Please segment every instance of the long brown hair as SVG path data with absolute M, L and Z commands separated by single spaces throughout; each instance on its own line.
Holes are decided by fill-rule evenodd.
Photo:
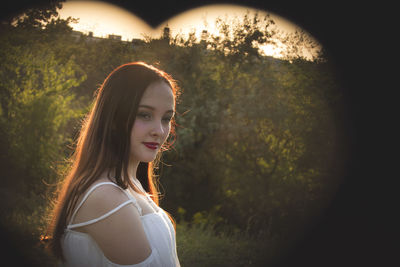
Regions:
M 132 62 L 118 67 L 111 72 L 97 91 L 94 104 L 83 123 L 74 153 L 71 158 L 71 166 L 57 193 L 58 197 L 53 210 L 52 220 L 49 226 L 49 248 L 57 257 L 62 258 L 61 238 L 67 225 L 67 220 L 71 215 L 77 204 L 79 198 L 99 177 L 103 173 L 107 171 L 108 177 L 113 177 L 118 185 L 124 189 L 130 187 L 140 194 L 140 190 L 129 180 L 128 169 L 130 151 L 130 133 L 134 123 L 140 101 L 146 88 L 152 83 L 159 81 L 164 81 L 169 85 L 176 99 L 178 92 L 178 88 L 174 80 L 166 73 L 154 67 L 143 62 Z M 157 181 L 153 170 L 157 167 L 160 152 L 155 161 L 150 163 L 140 162 L 137 171 L 137 178 L 142 184 L 145 190 L 149 192 L 155 203 L 159 205 L 159 193 Z M 172 120 L 171 135 L 174 136 L 174 120 Z M 167 142 L 161 150 L 165 150 L 170 144 Z

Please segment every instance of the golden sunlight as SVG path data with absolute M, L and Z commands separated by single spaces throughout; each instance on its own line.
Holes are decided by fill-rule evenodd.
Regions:
M 170 32 L 172 36 L 180 34 L 186 37 L 189 33 L 194 32 L 197 39 L 199 40 L 204 29 L 209 34 L 217 35 L 218 31 L 215 27 L 215 22 L 218 17 L 226 21 L 231 21 L 236 18 L 241 19 L 247 12 L 251 18 L 256 12 L 261 19 L 268 14 L 275 23 L 274 28 L 280 31 L 291 33 L 300 28 L 284 18 L 272 13 L 243 6 L 222 4 L 210 5 L 189 10 L 169 19 L 161 24 L 155 29 L 150 26 L 144 21 L 128 11 L 115 5 L 100 1 L 66 1 L 63 6 L 59 11 L 60 17 L 65 19 L 70 16 L 74 18 L 79 18 L 79 22 L 72 25 L 73 29 L 87 34 L 91 31 L 94 36 L 102 37 L 106 37 L 111 34 L 121 36 L 122 40 L 142 39 L 146 36 L 157 38 L 161 35 L 162 29 L 166 26 L 170 27 Z M 269 56 L 280 57 L 284 48 L 280 45 L 273 45 L 269 44 L 261 47 L 264 54 Z
M 134 38 L 143 38 L 142 34 L 146 34 L 152 36 L 156 34 L 155 30 L 142 20 L 128 11 L 115 5 L 100 1 L 66 1 L 58 12 L 61 18 L 65 19 L 69 17 L 78 18 L 79 22 L 71 25 L 74 30 L 82 32 L 86 34 L 92 32 L 94 36 L 102 37 L 106 37 L 109 35 L 120 35 L 122 40 L 130 41 Z
M 240 18 L 249 12 L 250 17 L 258 12 L 260 19 L 265 15 L 269 14 L 271 18 L 275 21 L 278 28 L 284 31 L 290 32 L 295 30 L 296 26 L 283 18 L 274 14 L 260 10 L 238 5 L 220 4 L 215 5 L 208 5 L 203 7 L 192 9 L 170 19 L 158 27 L 159 30 L 167 24 L 171 29 L 173 34 L 181 33 L 188 33 L 195 29 L 197 38 L 200 37 L 202 30 L 206 29 L 211 34 L 218 34 L 217 30 L 215 27 L 215 22 L 217 18 L 229 21 L 236 17 Z

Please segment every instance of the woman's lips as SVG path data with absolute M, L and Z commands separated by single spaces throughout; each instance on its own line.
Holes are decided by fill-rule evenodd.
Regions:
M 157 149 L 159 144 L 158 143 L 150 142 L 143 142 L 143 143 L 147 148 L 155 150 Z

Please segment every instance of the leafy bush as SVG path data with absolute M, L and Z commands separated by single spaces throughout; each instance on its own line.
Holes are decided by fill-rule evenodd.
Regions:
M 217 235 L 211 227 L 202 227 L 198 225 L 189 226 L 187 223 L 177 224 L 177 248 L 181 266 L 191 266 L 195 267 L 212 266 L 263 266 L 266 262 L 270 262 L 272 259 L 268 252 L 268 246 L 265 240 L 256 240 L 244 234 L 229 235 L 221 233 Z

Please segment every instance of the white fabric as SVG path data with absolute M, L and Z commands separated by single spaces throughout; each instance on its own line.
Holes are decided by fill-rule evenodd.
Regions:
M 148 195 L 147 196 L 153 207 L 157 207 L 157 211 L 153 213 L 142 215 L 142 211 L 136 200 L 132 195 L 115 184 L 110 182 L 103 182 L 95 185 L 89 190 L 75 210 L 64 234 L 62 241 L 63 252 L 66 260 L 65 266 L 72 267 L 88 267 L 92 266 L 101 267 L 115 267 L 120 266 L 143 267 L 175 267 L 180 265 L 177 255 L 175 235 L 175 230 L 169 218 L 165 212 L 154 203 Z M 79 227 L 93 223 L 105 218 L 116 212 L 124 206 L 132 203 L 138 208 L 143 227 L 152 251 L 149 257 L 137 264 L 131 265 L 120 265 L 112 262 L 106 258 L 97 243 L 88 234 L 73 230 L 73 228 Z M 87 198 L 97 187 L 106 184 L 110 184 L 119 188 L 128 196 L 129 200 L 122 203 L 117 207 L 98 218 L 86 222 L 75 224 L 71 224 L 78 210 Z

